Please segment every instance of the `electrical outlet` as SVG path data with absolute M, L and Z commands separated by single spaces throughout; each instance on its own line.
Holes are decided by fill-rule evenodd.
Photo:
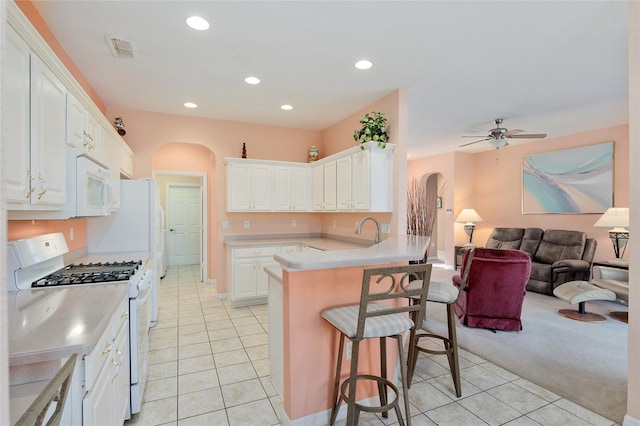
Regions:
M 352 356 L 352 350 L 353 342 L 349 341 L 348 341 L 346 345 L 346 360 L 351 360 Z
M 381 232 L 385 234 L 389 234 L 390 232 L 390 224 L 382 224 L 381 227 Z
M 250 222 L 249 220 L 245 220 L 244 223 L 244 227 L 245 229 L 249 229 L 250 227 Z
M 293 219 L 291 223 L 292 228 L 296 228 L 297 226 L 297 220 Z
M 70 227 L 69 232 L 69 240 L 72 241 L 73 241 L 75 237 L 74 234 L 74 228 L 72 227 Z
M 228 220 L 223 220 L 222 224 L 222 228 L 226 230 L 227 229 L 229 228 L 229 224 Z

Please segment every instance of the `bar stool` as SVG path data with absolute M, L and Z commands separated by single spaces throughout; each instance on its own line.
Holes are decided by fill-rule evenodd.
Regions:
M 419 352 L 435 355 L 447 355 L 448 360 L 457 398 L 462 396 L 461 387 L 456 327 L 455 304 L 459 295 L 459 289 L 452 284 L 433 281 L 429 286 L 427 298 L 427 302 L 441 303 L 446 304 L 447 314 L 448 336 L 437 335 L 429 332 L 424 328 L 422 323 L 411 332 L 409 340 L 408 361 L 408 387 L 410 387 L 415 369 Z M 422 337 L 429 338 L 434 338 L 442 341 L 443 349 L 441 350 L 424 348 L 419 346 L 419 342 Z M 463 289 L 468 279 L 471 262 L 475 251 L 473 247 L 469 249 L 464 267 L 463 280 Z M 411 282 L 412 285 L 421 286 L 420 282 Z
M 332 410 L 330 424 L 334 424 L 343 399 L 348 406 L 346 425 L 357 425 L 360 411 L 382 413 L 385 418 L 389 410 L 395 409 L 400 426 L 405 424 L 398 404 L 399 398 L 398 388 L 387 378 L 386 355 L 386 337 L 397 339 L 400 367 L 400 377 L 402 384 L 406 419 L 409 426 L 411 422 L 406 374 L 406 361 L 403 350 L 402 333 L 415 330 L 416 324 L 423 322 L 431 268 L 431 264 L 410 265 L 364 269 L 360 304 L 327 309 L 321 313 L 321 317 L 340 332 L 339 348 L 334 386 Z M 361 341 L 373 338 L 380 338 L 381 376 L 370 374 L 358 374 L 358 364 Z M 358 381 L 372 381 L 377 384 L 380 406 L 371 406 L 359 404 L 356 400 L 356 389 Z M 340 386 L 340 377 L 346 336 L 353 344 L 349 377 Z M 424 277 L 421 285 L 409 286 L 410 280 Z M 413 298 L 416 302 L 412 304 L 403 303 L 400 298 Z M 388 393 L 389 387 L 395 395 L 392 401 L 388 401 Z M 405 313 L 410 313 L 417 321 L 412 321 Z

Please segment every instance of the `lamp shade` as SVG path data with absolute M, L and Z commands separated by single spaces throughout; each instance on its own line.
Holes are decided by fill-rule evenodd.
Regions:
M 474 209 L 463 209 L 458 216 L 455 221 L 457 223 L 472 223 L 484 221 Z
M 598 220 L 594 225 L 594 227 L 617 228 L 623 228 L 629 226 L 629 207 L 614 207 L 608 209 Z

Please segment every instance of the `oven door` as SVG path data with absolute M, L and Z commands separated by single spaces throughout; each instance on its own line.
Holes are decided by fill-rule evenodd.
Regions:
M 137 297 L 130 299 L 130 347 L 131 351 L 130 355 L 131 359 L 130 363 L 131 371 L 131 412 L 134 414 L 140 412 L 147 375 L 149 343 L 149 332 L 151 317 L 151 286 L 149 285 L 140 292 Z

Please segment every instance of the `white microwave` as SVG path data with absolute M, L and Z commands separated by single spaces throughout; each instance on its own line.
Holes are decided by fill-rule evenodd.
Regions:
M 75 158 L 76 164 L 75 188 L 76 198 L 75 217 L 104 216 L 109 215 L 113 200 L 113 191 L 111 183 L 111 174 L 109 169 L 99 164 L 84 156 L 79 156 Z

